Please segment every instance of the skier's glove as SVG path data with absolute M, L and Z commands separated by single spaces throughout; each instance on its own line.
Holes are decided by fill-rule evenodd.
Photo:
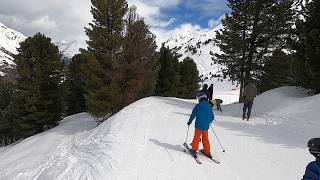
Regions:
M 189 122 L 187 122 L 187 124 L 189 127 L 191 123 Z

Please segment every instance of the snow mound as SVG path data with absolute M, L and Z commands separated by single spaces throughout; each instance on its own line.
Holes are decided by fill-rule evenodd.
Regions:
M 251 122 L 242 121 L 237 114 L 242 105 L 234 104 L 223 106 L 223 112 L 215 112 L 216 121 L 213 126 L 227 153 L 223 153 L 212 132 L 210 130 L 211 151 L 214 157 L 221 161 L 221 165 L 217 165 L 203 156 L 198 156 L 204 164 L 198 165 L 193 158 L 184 152 L 182 144 L 186 140 L 187 128 L 186 124 L 196 100 L 186 100 L 174 98 L 152 97 L 140 100 L 126 107 L 103 123 L 96 127 L 92 117 L 85 113 L 68 117 L 57 127 L 51 130 L 26 139 L 14 146 L 4 149 L 0 149 L 0 179 L 30 180 L 35 179 L 57 180 L 68 179 L 100 179 L 121 180 L 138 179 L 142 180 L 159 179 L 198 179 L 207 180 L 211 179 L 232 180 L 254 180 L 258 178 L 262 180 L 284 180 L 301 179 L 306 164 L 313 159 L 308 153 L 305 147 L 307 139 L 317 135 L 319 127 L 316 120 L 320 115 L 318 108 L 320 104 L 320 95 L 308 97 L 303 90 L 292 87 L 284 87 L 264 93 L 255 100 L 255 108 Z M 188 144 L 192 139 L 194 128 L 192 123 L 189 133 Z M 225 99 L 231 92 L 227 92 L 220 96 Z M 309 118 L 299 119 L 303 116 L 308 116 L 309 113 L 313 114 Z M 270 118 L 278 123 L 270 123 Z

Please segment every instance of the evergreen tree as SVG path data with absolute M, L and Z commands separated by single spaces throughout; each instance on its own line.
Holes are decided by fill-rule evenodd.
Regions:
M 306 88 L 313 89 L 316 93 L 320 93 L 320 25 L 319 21 L 320 15 L 320 1 L 306 1 L 305 5 L 301 4 L 302 8 L 300 15 L 301 18 L 298 19 L 296 23 L 297 31 L 297 39 L 294 48 L 297 52 L 296 55 L 296 64 L 295 69 L 298 75 L 297 74 L 296 78 L 299 84 Z
M 21 43 L 18 53 L 19 53 L 15 58 L 17 66 L 17 70 L 19 77 L 17 81 L 17 85 L 18 93 L 16 103 L 17 107 L 16 107 L 19 129 L 23 136 L 27 136 L 44 131 L 46 129 L 55 126 L 60 119 L 61 121 L 62 101 L 62 91 L 61 87 L 62 77 L 62 65 L 60 61 L 60 56 L 58 48 L 53 44 L 51 43 L 51 39 L 44 36 L 43 34 L 37 33 L 37 34 Z
M 71 115 L 77 113 L 85 111 L 85 100 L 84 95 L 85 91 L 85 87 L 84 72 L 82 66 L 86 63 L 85 59 L 82 55 L 78 54 L 71 58 L 72 59 L 70 63 L 67 68 L 66 80 L 65 83 L 67 87 L 66 94 L 66 111 L 67 115 Z
M 223 71 L 224 75 L 229 77 L 234 81 L 238 81 L 240 84 L 240 100 L 242 99 L 241 95 L 244 87 L 244 83 L 251 78 L 254 78 L 260 80 L 264 64 L 270 59 L 270 55 L 276 50 L 280 49 L 287 48 L 287 42 L 291 37 L 290 31 L 292 26 L 294 13 L 291 8 L 293 2 L 289 0 L 283 0 L 279 1 L 271 0 L 228 0 L 231 11 L 231 15 L 227 14 L 225 18 L 222 22 L 224 28 L 217 32 L 215 43 L 216 42 L 223 53 L 221 54 L 214 54 L 213 60 L 217 63 L 225 66 L 226 67 Z
M 200 87 L 199 86 L 200 79 L 199 76 L 199 72 L 198 72 L 196 64 L 192 58 L 186 57 L 180 64 L 180 87 L 178 95 L 178 97 L 189 99 L 194 98 Z
M 154 93 L 156 77 L 155 63 L 156 49 L 155 35 L 150 32 L 150 27 L 145 23 L 144 19 L 140 18 L 136 13 L 136 7 L 131 7 L 128 14 L 126 18 L 126 27 L 124 53 L 124 59 L 122 63 L 119 71 L 121 78 L 121 87 L 123 94 L 124 99 L 123 100 L 124 105 L 127 105 L 141 98 L 145 97 Z
M 179 63 L 178 59 L 174 54 L 169 48 L 170 47 L 164 47 L 164 45 L 163 44 L 160 50 L 160 55 L 159 59 L 160 67 L 158 78 L 156 86 L 156 94 L 160 96 L 171 96 L 176 97 L 178 96 L 179 84 Z
M 93 23 L 90 23 L 91 28 L 86 28 L 86 33 L 89 39 L 87 42 L 89 51 L 85 52 L 88 58 L 86 67 L 84 68 L 86 71 L 86 88 L 87 94 L 85 95 L 88 112 L 97 117 L 104 117 L 114 112 L 119 109 L 122 101 L 122 97 L 118 81 L 119 77 L 116 77 L 115 72 L 118 67 L 120 62 L 123 58 L 123 47 L 124 39 L 122 35 L 124 27 L 124 17 L 127 11 L 127 2 L 124 0 L 91 0 L 92 5 L 91 12 L 93 16 Z
M 5 145 L 9 144 L 7 143 L 9 139 L 13 142 L 15 135 L 15 127 L 13 119 L 14 113 L 12 110 L 15 95 L 16 91 L 14 85 L 10 82 L 0 79 L 0 146 L 2 141 L 5 141 Z
M 293 63 L 292 56 L 290 55 L 286 55 L 284 52 L 280 51 L 276 51 L 271 58 L 270 61 L 266 62 L 262 70 L 261 82 L 258 84 L 258 88 L 260 92 L 264 92 L 269 90 L 283 86 L 288 86 L 295 85 L 294 76 L 292 69 Z

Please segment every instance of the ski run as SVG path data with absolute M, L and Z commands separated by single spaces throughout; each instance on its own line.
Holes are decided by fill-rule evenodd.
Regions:
M 199 153 L 198 156 L 202 163 L 198 165 L 191 156 L 183 152 L 187 129 L 186 123 L 197 100 L 185 100 L 173 98 L 157 97 L 151 97 L 140 100 L 130 105 L 98 126 L 88 114 L 82 113 L 65 118 L 57 127 L 46 132 L 33 136 L 8 147 L 0 148 L 0 180 L 73 180 L 77 179 L 100 180 L 204 180 L 298 180 L 302 178 L 306 165 L 315 159 L 307 152 L 306 145 L 310 138 L 319 136 L 320 95 L 310 97 L 303 90 L 293 87 L 283 87 L 266 92 L 256 98 L 252 113 L 252 119 L 248 122 L 241 119 L 241 112 L 242 104 L 233 104 L 222 106 L 223 112 L 214 111 L 216 120 L 213 127 L 227 152 L 223 153 L 214 135 L 209 128 L 209 135 L 213 156 L 222 163 L 217 164 Z M 189 133 L 188 144 L 192 141 L 195 124 L 191 124 Z M 236 98 L 235 93 L 225 93 L 225 98 Z

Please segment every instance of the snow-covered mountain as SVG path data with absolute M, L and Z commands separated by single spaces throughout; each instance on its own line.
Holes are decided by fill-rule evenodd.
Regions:
M 53 43 L 58 47 L 60 51 L 65 57 L 70 58 L 71 58 L 76 54 L 80 53 L 79 49 L 82 48 L 86 48 L 87 46 L 86 42 L 85 41 L 75 40 L 69 42 L 62 40 L 54 42 Z
M 15 72 L 14 70 L 16 65 L 14 61 L 13 55 L 17 54 L 17 48 L 19 48 L 21 42 L 23 42 L 27 37 L 21 33 L 6 26 L 0 22 L 0 76 L 5 76 L 9 78 L 13 78 L 15 76 Z M 60 41 L 54 41 L 53 43 L 57 46 L 64 57 L 63 58 L 64 60 L 70 58 L 74 55 L 79 53 L 79 48 L 86 48 L 86 45 L 87 46 L 85 41 L 76 40 L 68 42 L 62 40 Z
M 319 136 L 319 118 L 320 95 L 308 97 L 303 90 L 292 87 L 284 87 L 269 91 L 257 97 L 250 122 L 240 120 L 242 104 L 234 104 L 222 106 L 223 112 L 215 112 L 215 121 L 213 127 L 219 138 L 226 152 L 222 151 L 212 131 L 209 129 L 209 135 L 212 155 L 222 163 L 218 165 L 200 154 L 201 165 L 197 164 L 192 157 L 184 152 L 183 142 L 191 143 L 194 130 L 194 123 L 190 126 L 189 135 L 186 140 L 188 118 L 195 104 L 195 100 L 186 100 L 173 98 L 151 97 L 140 100 L 126 107 L 97 127 L 92 117 L 85 113 L 77 114 L 64 119 L 59 126 L 21 141 L 15 145 L 11 145 L 0 149 L 0 179 L 7 180 L 111 180 L 130 180 L 134 179 L 145 180 L 193 180 L 197 179 L 206 180 L 296 180 L 302 178 L 306 165 L 315 159 L 309 153 L 305 146 L 310 138 Z M 232 98 L 229 93 L 223 99 Z
M 219 53 L 220 51 L 219 47 L 216 46 L 213 40 L 215 39 L 216 31 L 222 28 L 222 25 L 220 25 L 215 28 L 211 29 L 194 29 L 184 32 L 169 39 L 165 41 L 165 45 L 172 49 L 179 54 L 181 54 L 180 60 L 182 60 L 186 57 L 190 57 L 194 59 L 197 64 L 200 74 L 204 76 L 208 77 L 213 74 L 219 73 L 219 65 L 215 65 L 211 59 L 210 50 L 214 53 Z
M 23 35 L 23 34 L 19 32 L 9 28 L 0 22 L 0 76 L 4 76 L 6 74 L 11 72 L 15 67 L 15 65 L 13 55 L 18 53 L 17 52 L 17 48 L 19 47 L 20 42 L 24 41 L 27 37 Z
M 181 62 L 184 58 L 189 57 L 193 58 L 196 64 L 200 74 L 205 83 L 209 84 L 213 83 L 215 91 L 226 91 L 231 90 L 237 88 L 235 84 L 226 80 L 222 81 L 222 77 L 218 77 L 221 73 L 221 65 L 215 64 L 214 63 L 211 58 L 212 57 L 211 53 L 221 53 L 220 48 L 214 44 L 214 39 L 216 35 L 216 31 L 222 28 L 221 24 L 215 28 L 211 29 L 193 29 L 189 30 L 170 38 L 164 42 L 166 46 L 169 46 L 169 48 L 174 50 L 174 51 L 182 56 L 179 59 Z

